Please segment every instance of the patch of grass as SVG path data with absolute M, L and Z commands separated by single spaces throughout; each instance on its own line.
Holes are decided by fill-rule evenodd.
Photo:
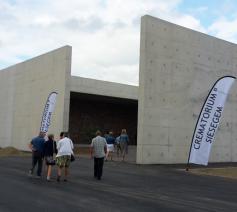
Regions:
M 24 152 L 17 149 L 13 147 L 6 147 L 4 148 L 0 148 L 0 157 L 3 156 L 27 156 L 32 154 L 29 152 Z
M 1 148 L 0 146 L 0 157 L 15 156 L 31 156 L 31 152 L 30 151 L 28 152 L 22 151 L 17 149 L 13 147 L 9 147 Z M 75 147 L 74 150 L 75 155 L 88 155 L 89 153 L 89 147 Z
M 196 174 L 203 175 L 207 175 L 223 177 L 234 179 L 237 179 L 237 167 L 225 167 L 221 168 L 206 168 L 194 169 L 190 169 L 190 172 Z

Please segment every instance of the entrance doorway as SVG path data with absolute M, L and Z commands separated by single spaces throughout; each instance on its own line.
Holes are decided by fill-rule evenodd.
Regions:
M 70 136 L 75 144 L 90 144 L 92 139 L 95 135 L 96 130 L 100 129 L 103 135 L 108 131 L 113 131 L 115 137 L 119 135 L 122 129 L 126 129 L 130 140 L 129 145 L 137 145 L 137 124 L 138 102 L 137 100 L 126 99 L 89 94 L 72 92 L 71 93 L 70 102 L 69 125 L 69 130 Z

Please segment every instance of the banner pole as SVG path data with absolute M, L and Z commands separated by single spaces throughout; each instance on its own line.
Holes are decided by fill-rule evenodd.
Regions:
M 214 83 L 214 84 L 210 90 L 204 102 L 204 104 L 203 104 L 198 117 L 195 127 L 193 134 L 191 143 L 189 153 L 188 159 L 186 167 L 186 171 L 188 171 L 190 167 L 190 163 L 189 162 L 191 154 L 192 147 L 194 140 L 195 133 L 197 128 L 197 126 L 199 122 L 200 117 L 202 113 L 204 107 L 207 101 L 209 96 L 213 89 L 219 81 L 223 79 L 223 78 L 230 77 L 236 79 L 236 77 L 230 76 L 224 76 L 220 78 Z
M 191 154 L 192 143 L 193 144 L 193 138 L 192 138 L 191 145 L 190 145 L 189 156 L 188 156 L 188 160 L 186 165 L 186 171 L 189 171 L 189 168 L 190 168 L 190 163 L 189 164 L 190 154 Z M 196 131 L 196 126 L 194 132 Z M 193 133 L 193 137 L 194 137 L 194 133 Z M 197 125 L 196 125 L 197 126 Z
M 187 163 L 186 167 L 186 171 L 189 171 L 189 163 Z
M 49 94 L 45 104 L 42 116 L 40 128 L 40 131 L 45 132 L 46 132 L 47 134 L 48 130 L 50 124 L 51 118 L 52 113 L 54 109 L 56 101 L 56 97 L 58 93 L 54 91 Z M 50 101 L 53 95 L 55 95 L 54 98 L 54 102 Z M 45 125 L 47 124 L 48 126 Z

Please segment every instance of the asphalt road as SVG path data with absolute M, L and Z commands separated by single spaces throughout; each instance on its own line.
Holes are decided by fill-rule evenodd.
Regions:
M 199 211 L 225 211 L 232 212 L 237 211 L 237 181 L 218 177 L 204 176 L 199 176 L 180 170 L 176 167 L 153 165 L 146 165 L 142 166 L 138 165 L 120 162 L 106 162 L 104 168 L 104 174 L 100 182 L 92 177 L 93 164 L 92 160 L 84 157 L 76 160 L 71 167 L 71 176 L 68 182 L 56 182 L 56 167 L 54 167 L 53 182 L 47 182 L 44 177 L 41 179 L 31 178 L 27 176 L 27 172 L 30 166 L 31 158 L 27 157 L 2 157 L 0 160 L 0 212 L 19 212 L 23 211 L 44 212 L 78 211 L 82 212 L 91 211 L 111 211 L 115 212 L 120 211 L 127 212 L 144 211 L 148 212 L 155 211 L 163 211 L 167 212 L 172 211 L 190 211 L 194 212 Z

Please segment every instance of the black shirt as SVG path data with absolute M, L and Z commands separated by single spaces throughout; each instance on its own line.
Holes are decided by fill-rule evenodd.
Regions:
M 50 139 L 49 140 L 45 142 L 44 147 L 44 156 L 53 156 L 53 153 L 56 153 L 57 154 L 56 142 Z

